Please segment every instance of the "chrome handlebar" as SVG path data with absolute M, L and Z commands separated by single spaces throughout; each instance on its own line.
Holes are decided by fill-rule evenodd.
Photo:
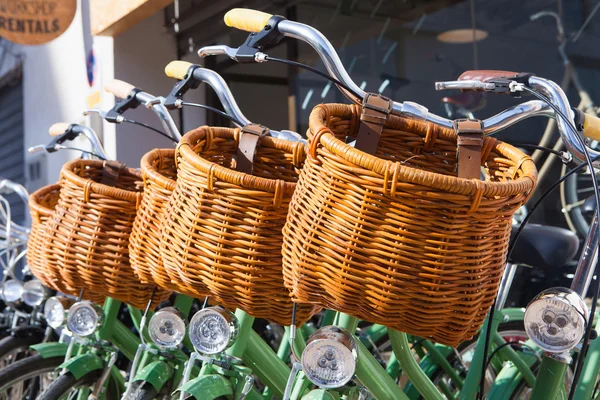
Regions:
M 529 117 L 541 115 L 555 118 L 562 138 L 568 150 L 572 152 L 573 156 L 581 161 L 585 160 L 583 148 L 575 136 L 579 132 L 573 132 L 568 123 L 561 118 L 556 118 L 552 109 L 545 102 L 534 100 L 510 108 L 483 121 L 485 135 L 491 135 Z M 333 46 L 321 32 L 305 24 L 287 20 L 282 20 L 277 25 L 280 34 L 306 42 L 315 50 L 322 60 L 329 74 L 347 86 L 362 98 L 366 94 L 350 77 Z M 558 85 L 551 81 L 537 77 L 532 77 L 528 79 L 532 88 L 541 92 L 571 120 L 573 116 L 568 100 Z M 417 118 L 448 128 L 453 128 L 453 121 L 431 113 L 424 107 L 415 103 L 405 102 L 394 102 L 392 114 Z M 490 86 L 487 82 L 477 81 L 458 81 L 446 83 L 438 83 L 438 88 L 467 88 L 489 90 Z M 209 46 L 200 49 L 197 54 L 202 57 L 214 54 L 225 54 L 231 57 L 235 53 L 229 46 Z M 348 98 L 356 103 L 361 101 L 341 87 L 340 89 Z M 600 154 L 594 150 L 588 149 L 592 157 Z
M 165 130 L 174 140 L 179 141 L 182 136 L 180 131 L 164 104 L 165 97 L 156 97 L 148 93 L 142 91 L 138 91 L 135 96 L 138 101 L 156 114 L 161 122 Z
M 208 84 L 216 93 L 226 113 L 233 117 L 243 125 L 251 124 L 250 120 L 246 118 L 235 101 L 234 97 L 224 79 L 216 72 L 205 68 L 195 68 L 193 74 L 195 78 Z
M 109 158 L 98 136 L 94 130 L 86 126 L 79 125 L 79 130 L 80 128 L 82 134 L 89 140 L 92 146 L 94 153 L 100 156 L 104 159 L 109 159 Z
M 242 112 L 239 107 L 225 80 L 216 72 L 212 70 L 200 67 L 201 68 L 195 68 L 193 74 L 196 79 L 206 83 L 213 89 L 220 101 L 226 113 L 231 116 L 243 126 L 248 125 L 252 123 Z M 271 136 L 292 141 L 304 141 L 298 133 L 286 130 L 282 131 L 270 130 Z
M 17 194 L 25 204 L 28 204 L 29 198 L 29 194 L 26 188 L 20 184 L 14 182 L 7 179 L 2 179 L 0 182 L 0 195 L 3 195 L 13 193 Z

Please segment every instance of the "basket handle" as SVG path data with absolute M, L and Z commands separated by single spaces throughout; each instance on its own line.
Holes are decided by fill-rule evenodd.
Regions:
M 236 154 L 236 169 L 241 172 L 252 174 L 255 154 L 261 138 L 269 134 L 269 129 L 263 125 L 255 124 L 248 124 L 243 127 L 240 133 L 240 137 L 238 147 Z
M 385 124 L 388 119 L 393 107 L 393 101 L 379 94 L 367 93 L 363 99 L 362 110 L 355 148 L 369 154 L 375 154 L 378 147 L 381 134 Z

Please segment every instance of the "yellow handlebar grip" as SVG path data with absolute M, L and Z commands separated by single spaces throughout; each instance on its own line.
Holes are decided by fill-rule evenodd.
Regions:
M 226 13 L 224 17 L 224 21 L 227 26 L 236 28 L 237 29 L 249 32 L 260 32 L 265 26 L 272 15 L 264 12 L 249 9 L 235 8 Z
M 52 136 L 58 136 L 64 134 L 71 125 L 70 123 L 66 122 L 60 122 L 52 125 L 49 130 L 49 134 Z
M 584 136 L 593 140 L 600 141 L 600 118 L 589 114 L 585 114 L 584 127 L 584 131 L 583 129 Z
M 171 61 L 165 68 L 165 73 L 168 77 L 173 78 L 180 80 L 183 80 L 189 69 L 193 64 L 188 62 L 182 61 Z
M 106 84 L 104 88 L 107 92 L 111 93 L 117 97 L 123 99 L 127 98 L 127 97 L 136 87 L 128 83 L 120 80 L 114 79 Z

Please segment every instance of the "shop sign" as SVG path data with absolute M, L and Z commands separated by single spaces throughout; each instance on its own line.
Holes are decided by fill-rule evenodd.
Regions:
M 0 0 L 0 36 L 14 43 L 26 45 L 37 45 L 46 43 L 56 38 L 66 31 L 73 19 L 77 8 L 77 0 Z

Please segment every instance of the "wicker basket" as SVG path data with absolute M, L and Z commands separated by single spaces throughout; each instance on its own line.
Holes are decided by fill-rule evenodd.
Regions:
M 132 267 L 142 282 L 156 285 L 168 291 L 176 290 L 177 286 L 171 283 L 171 279 L 164 267 L 160 253 L 160 232 L 161 222 L 172 193 L 176 186 L 175 180 L 177 173 L 175 162 L 175 149 L 156 149 L 144 155 L 141 161 L 141 167 L 144 184 L 144 190 L 143 197 L 134 222 L 129 244 L 130 258 Z M 156 293 L 161 298 L 167 293 Z
M 357 106 L 330 104 L 317 106 L 311 113 L 309 123 L 309 153 L 289 209 L 288 219 L 284 228 L 283 265 L 286 285 L 297 302 L 313 304 L 347 313 L 356 317 L 453 346 L 472 337 L 480 327 L 496 295 L 505 264 L 513 213 L 527 200 L 535 185 L 537 173 L 534 163 L 527 155 L 511 146 L 489 137 L 485 138 L 482 153 L 482 164 L 487 170 L 487 181 L 459 179 L 455 175 L 457 138 L 454 130 L 440 128 L 432 124 L 393 117 L 387 121 L 375 157 L 357 150 L 344 143 L 347 136 L 356 137 L 361 109 Z
M 178 271 L 179 278 L 170 276 L 180 292 L 195 297 L 209 296 L 214 301 L 230 309 L 239 308 L 253 316 L 281 324 L 290 324 L 292 304 L 289 292 L 283 285 L 281 248 L 282 240 L 281 230 L 285 221 L 289 202 L 295 187 L 299 171 L 305 158 L 303 145 L 267 137 L 261 138 L 254 160 L 253 175 L 235 171 L 234 155 L 237 151 L 240 134 L 239 129 L 201 127 L 186 134 L 179 143 L 176 153 L 177 173 L 177 186 L 173 193 L 163 225 L 161 237 L 161 248 L 165 269 Z M 297 322 L 306 321 L 318 308 L 311 305 L 301 305 L 298 309 Z
M 64 280 L 53 274 L 41 252 L 45 233 L 47 230 L 47 222 L 52 215 L 58 202 L 60 191 L 60 184 L 54 184 L 40 188 L 29 196 L 29 207 L 32 223 L 28 243 L 26 256 L 29 267 L 33 275 L 37 278 L 45 285 L 53 289 L 64 293 L 79 294 L 79 289 L 68 286 Z M 103 296 L 89 292 L 85 292 L 84 297 L 97 303 L 102 304 L 104 300 Z
M 42 245 L 41 256 L 46 260 L 48 273 L 56 279 L 62 279 L 70 288 L 85 288 L 86 293 L 92 292 L 99 295 L 111 297 L 139 308 L 145 307 L 152 294 L 153 286 L 140 283 L 129 263 L 128 249 L 129 237 L 138 206 L 142 196 L 141 189 L 142 185 L 140 173 L 135 170 L 102 161 L 88 160 L 73 160 L 64 165 L 61 172 L 59 200 L 52 216 L 48 219 Z M 161 300 L 155 297 L 155 305 Z

